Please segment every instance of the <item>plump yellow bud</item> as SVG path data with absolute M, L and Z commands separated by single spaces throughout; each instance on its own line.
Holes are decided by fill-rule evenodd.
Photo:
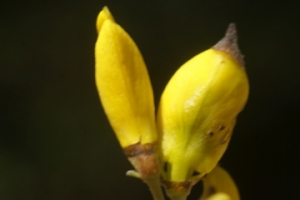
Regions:
M 157 137 L 155 126 L 154 103 L 151 85 L 146 67 L 140 51 L 134 42 L 130 37 L 114 20 L 107 7 L 104 7 L 97 19 L 97 29 L 99 33 L 95 48 L 96 70 L 95 78 L 97 87 L 103 107 L 121 145 L 124 148 L 137 143 L 142 144 L 152 143 L 156 141 Z
M 225 37 L 211 49 L 205 51 L 194 57 L 178 69 L 167 85 L 161 97 L 157 118 L 157 126 L 160 139 L 161 160 L 166 163 L 164 179 L 168 181 L 181 182 L 193 179 L 192 175 L 195 171 L 201 174 L 196 177 L 200 178 L 211 171 L 217 164 L 227 147 L 235 124 L 237 115 L 243 108 L 248 97 L 249 86 L 247 77 L 243 65 L 242 57 L 239 52 L 236 42 L 236 35 L 234 23 L 229 26 Z
M 228 200 L 228 198 L 232 200 L 240 200 L 239 192 L 235 183 L 231 177 L 228 172 L 221 167 L 220 166 L 216 166 L 208 175 L 203 178 L 203 193 L 201 197 L 200 196 L 200 200 L 213 199 L 219 200 L 216 196 L 219 196 L 219 199 L 224 199 L 220 197 L 222 193 L 222 196 L 226 195 Z

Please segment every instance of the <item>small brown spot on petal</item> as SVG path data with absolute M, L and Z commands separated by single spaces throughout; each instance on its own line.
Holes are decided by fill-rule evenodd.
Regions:
M 214 134 L 214 132 L 210 131 L 208 131 L 207 133 L 211 138 Z
M 221 131 L 225 129 L 225 126 L 224 125 L 220 125 L 218 131 Z

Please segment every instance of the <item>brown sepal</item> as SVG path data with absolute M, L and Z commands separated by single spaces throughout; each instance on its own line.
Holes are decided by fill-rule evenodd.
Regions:
M 144 144 L 137 143 L 124 148 L 123 149 L 123 150 L 125 154 L 128 158 L 129 160 L 136 170 L 136 171 L 140 173 L 142 179 L 152 178 L 153 176 L 157 176 L 159 172 L 158 165 L 158 160 L 155 153 L 155 144 L 152 143 Z

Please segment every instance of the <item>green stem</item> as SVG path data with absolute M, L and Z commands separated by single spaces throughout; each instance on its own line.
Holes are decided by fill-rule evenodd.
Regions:
M 154 177 L 142 180 L 148 185 L 148 186 L 152 194 L 154 200 L 162 200 L 166 199 L 164 197 L 160 183 L 159 176 L 154 176 Z

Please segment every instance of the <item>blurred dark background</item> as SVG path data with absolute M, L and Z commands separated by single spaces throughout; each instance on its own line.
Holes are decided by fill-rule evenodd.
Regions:
M 239 187 L 242 199 L 299 199 L 299 190 L 300 102 L 299 88 L 300 62 L 299 38 L 300 34 L 300 17 L 298 1 L 280 1 L 212 0 L 185 1 L 176 0 L 154 1 L 91 0 L 21 1 L 12 0 L 1 3 L 0 12 L 0 187 L 0 200 L 61 200 L 140 199 L 150 200 L 151 196 L 146 186 L 139 180 L 125 176 L 126 171 L 132 168 L 123 154 L 104 114 L 98 98 L 94 82 L 94 45 L 96 40 L 95 19 L 104 5 L 108 5 L 116 20 L 134 39 L 144 56 L 154 88 L 156 104 L 168 80 L 178 67 L 193 56 L 215 44 L 223 36 L 229 22 L 235 22 L 238 28 L 240 48 L 245 56 L 246 66 L 251 86 L 250 98 L 246 107 L 240 115 L 231 143 L 220 163 L 231 173 Z M 197 199 L 195 195 L 189 199 Z

